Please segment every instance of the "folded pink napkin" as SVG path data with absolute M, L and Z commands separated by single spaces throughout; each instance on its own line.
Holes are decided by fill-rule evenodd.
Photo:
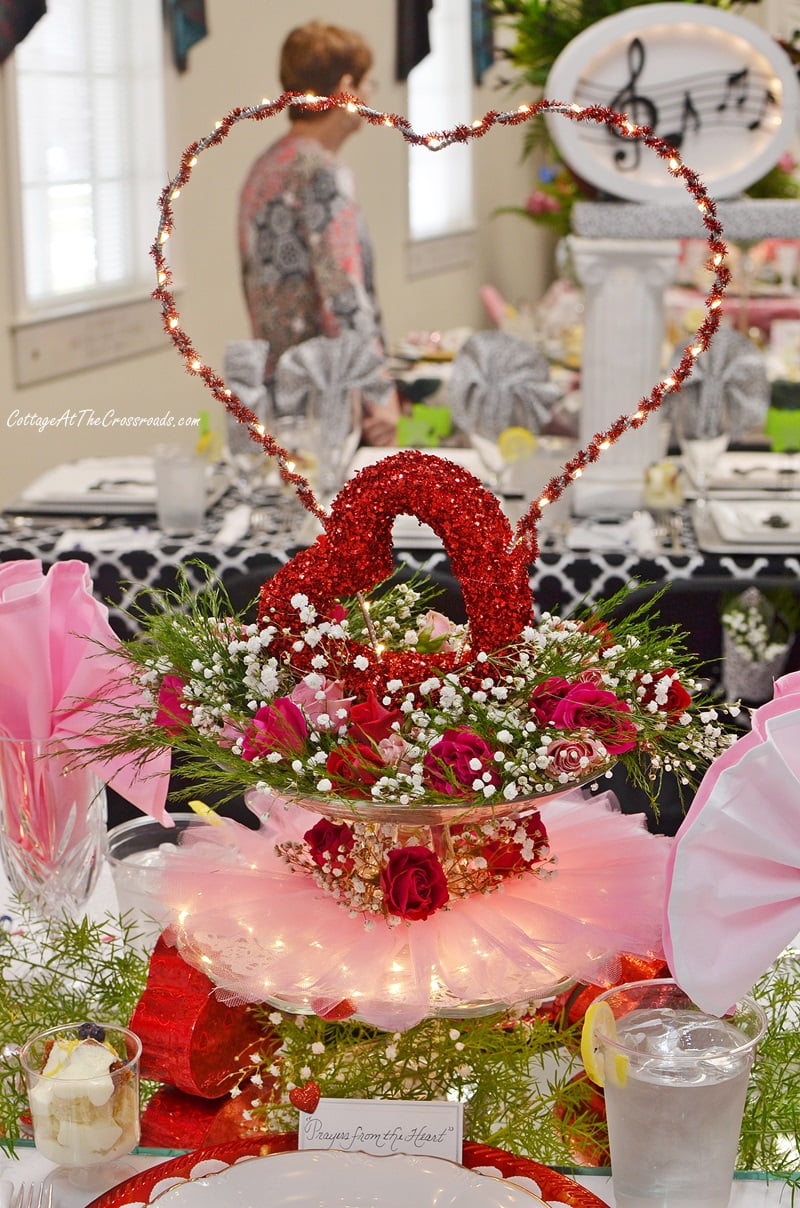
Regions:
M 98 751 L 113 729 L 114 719 L 146 703 L 141 690 L 130 680 L 118 639 L 110 627 L 106 608 L 94 598 L 88 566 L 79 561 L 56 562 L 45 576 L 38 560 L 21 560 L 0 564 L 0 734 L 20 738 L 54 738 L 76 752 L 99 748 L 92 765 L 97 775 L 144 812 L 163 821 L 168 819 L 165 808 L 170 759 L 168 751 L 150 759 L 146 772 L 133 764 L 133 756 L 104 759 Z
M 774 698 L 754 712 L 752 730 L 712 763 L 675 839 L 669 861 L 664 936 L 665 953 L 676 980 L 703 1009 L 721 1015 L 750 988 L 800 931 L 800 672 L 776 681 Z

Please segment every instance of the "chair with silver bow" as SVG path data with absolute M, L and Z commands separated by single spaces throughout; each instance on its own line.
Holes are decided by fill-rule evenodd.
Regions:
M 312 455 L 317 461 L 316 484 L 323 496 L 334 495 L 342 483 L 360 439 L 363 408 L 374 404 L 382 405 L 393 392 L 394 385 L 386 369 L 385 359 L 376 347 L 359 333 L 346 332 L 334 338 L 319 336 L 287 349 L 278 360 L 275 378 L 275 398 L 277 414 L 277 435 L 285 447 L 291 448 L 303 441 L 314 443 Z
M 521 427 L 537 434 L 549 424 L 554 404 L 561 395 L 561 389 L 550 379 L 548 361 L 535 347 L 520 337 L 501 331 L 482 331 L 468 339 L 453 362 L 448 394 L 454 424 L 467 436 L 475 433 L 493 442 L 508 427 Z
M 763 429 L 769 404 L 770 390 L 764 357 L 755 344 L 743 334 L 730 328 L 723 328 L 718 331 L 706 352 L 697 360 L 690 380 L 670 399 L 669 412 L 675 438 L 681 450 L 685 466 L 697 487 L 704 489 L 728 443 L 756 429 Z M 673 354 L 672 363 L 677 364 L 684 352 L 684 345 L 679 345 Z
M 266 428 L 271 418 L 272 410 L 268 391 L 264 380 L 269 344 L 265 340 L 252 339 L 231 341 L 224 346 L 224 377 L 227 385 L 258 418 L 258 423 Z M 225 411 L 225 432 L 227 453 L 234 470 L 239 488 L 245 499 L 250 499 L 260 476 L 268 469 L 268 462 L 263 448 L 249 437 L 249 428 Z

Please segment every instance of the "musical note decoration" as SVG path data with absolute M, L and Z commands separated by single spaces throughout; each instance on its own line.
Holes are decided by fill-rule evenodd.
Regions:
M 665 83 L 646 82 L 648 46 L 645 36 L 636 34 L 626 46 L 627 79 L 611 93 L 608 85 L 583 78 L 576 90 L 575 99 L 583 105 L 599 104 L 627 114 L 634 123 L 647 126 L 679 150 L 683 149 L 688 135 L 697 135 L 702 131 L 734 127 L 744 133 L 753 133 L 761 129 L 768 111 L 779 104 L 773 75 L 745 65 L 732 71 L 716 70 L 696 74 L 683 80 Z M 642 149 L 641 142 L 628 141 L 621 145 L 619 132 L 612 128 L 605 132 L 605 138 L 611 142 L 611 154 L 614 165 L 619 171 L 630 171 L 639 167 Z

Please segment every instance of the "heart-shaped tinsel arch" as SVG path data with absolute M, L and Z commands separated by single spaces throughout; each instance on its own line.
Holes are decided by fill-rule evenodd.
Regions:
M 160 301 L 165 329 L 188 367 L 278 463 L 282 479 L 294 487 L 303 505 L 324 524 L 325 534 L 264 587 L 260 620 L 283 626 L 293 596 L 306 593 L 323 613 L 338 596 L 351 596 L 370 588 L 391 572 L 391 520 L 403 511 L 429 521 L 442 538 L 465 595 L 474 649 L 496 651 L 516 640 L 531 615 L 531 598 L 525 568 L 538 554 L 536 530 L 543 508 L 558 499 L 568 485 L 629 429 L 637 429 L 690 375 L 696 359 L 706 348 L 719 323 L 722 294 L 730 278 L 717 210 L 696 173 L 682 163 L 678 150 L 646 128 L 607 108 L 544 100 L 506 112 L 490 111 L 480 119 L 444 132 L 418 134 L 404 117 L 373 110 L 348 94 L 328 98 L 287 92 L 275 101 L 233 110 L 216 124 L 214 131 L 185 149 L 179 171 L 162 193 L 159 231 L 152 252 L 159 278 L 154 295 Z M 558 113 L 570 120 L 603 124 L 622 138 L 637 140 L 655 151 L 672 175 L 681 179 L 696 204 L 707 232 L 713 283 L 706 298 L 704 317 L 675 368 L 628 412 L 574 455 L 547 485 L 519 522 L 513 535 L 494 498 L 471 476 L 424 454 L 402 454 L 356 476 L 341 492 L 328 516 L 320 506 L 307 480 L 292 468 L 290 456 L 209 365 L 204 364 L 183 328 L 171 288 L 172 274 L 162 248 L 174 228 L 173 203 L 189 179 L 200 153 L 222 142 L 232 128 L 242 120 L 265 120 L 291 106 L 310 107 L 318 111 L 344 107 L 373 125 L 398 130 L 407 142 L 435 151 L 485 135 L 492 127 L 524 124 L 543 112 Z M 402 668 L 425 673 L 426 657 L 416 654 L 419 666 Z

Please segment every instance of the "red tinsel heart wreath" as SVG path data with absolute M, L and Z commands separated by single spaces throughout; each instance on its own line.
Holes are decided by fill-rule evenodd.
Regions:
M 535 530 L 543 508 L 560 497 L 567 485 L 627 431 L 641 426 L 668 394 L 680 388 L 719 325 L 721 297 L 730 277 L 715 206 L 696 174 L 682 163 L 677 149 L 644 126 L 606 108 L 542 100 L 506 113 L 491 111 L 471 124 L 434 134 L 418 135 L 404 117 L 374 111 L 352 96 L 316 97 L 287 93 L 274 102 L 234 110 L 217 123 L 213 132 L 185 149 L 180 170 L 162 193 L 158 236 L 152 250 L 159 280 L 154 296 L 160 300 L 164 326 L 188 367 L 277 461 L 283 480 L 293 485 L 304 506 L 322 522 L 325 532 L 310 549 L 297 556 L 262 591 L 260 620 L 291 632 L 296 627 L 297 611 L 291 599 L 303 594 L 325 615 L 338 598 L 366 592 L 391 573 L 391 523 L 398 514 L 407 513 L 428 522 L 442 538 L 463 591 L 470 621 L 472 650 L 499 651 L 517 638 L 533 613 L 526 567 L 539 554 Z M 624 138 L 638 140 L 655 151 L 695 200 L 706 229 L 714 280 L 706 301 L 704 318 L 676 368 L 637 403 L 636 411 L 621 416 L 568 461 L 518 523 L 514 534 L 495 500 L 474 477 L 445 460 L 414 452 L 399 454 L 361 472 L 343 487 L 326 516 L 306 479 L 289 467 L 289 455 L 196 352 L 183 328 L 171 289 L 172 274 L 162 250 L 174 227 L 172 204 L 188 181 L 200 153 L 220 143 L 239 121 L 270 118 L 292 105 L 322 110 L 345 106 L 371 124 L 399 130 L 406 141 L 435 151 L 485 135 L 494 125 L 519 125 L 544 112 L 558 113 L 573 121 L 602 123 Z M 385 685 L 388 680 L 420 681 L 433 669 L 443 671 L 457 656 L 394 652 L 380 656 L 370 647 L 360 644 L 356 653 L 344 644 L 343 655 L 360 655 L 362 684 Z M 342 663 L 354 674 L 354 658 L 346 657 Z

